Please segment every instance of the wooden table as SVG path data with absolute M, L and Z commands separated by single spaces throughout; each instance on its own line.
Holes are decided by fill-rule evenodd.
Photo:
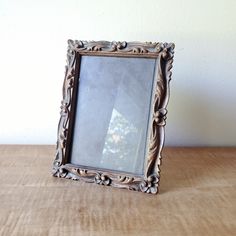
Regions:
M 159 195 L 151 195 L 119 189 L 52 177 L 50 173 L 55 150 L 55 146 L 11 146 L 1 145 L 0 150 L 0 236 L 64 235 L 68 236 L 73 235 L 96 235 L 120 235 L 148 235 L 152 236 L 203 235 L 211 236 L 236 235 L 236 148 L 165 148 L 163 155 L 163 160 L 160 193 Z

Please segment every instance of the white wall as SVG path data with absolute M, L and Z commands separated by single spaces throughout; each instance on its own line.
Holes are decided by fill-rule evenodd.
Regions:
M 61 96 L 61 92 L 66 54 L 66 42 L 68 38 L 77 39 L 143 41 L 163 41 L 172 42 L 176 44 L 173 78 L 171 86 L 171 97 L 167 122 L 167 128 L 166 145 L 236 145 L 236 111 L 235 107 L 236 97 L 236 0 L 161 0 L 122 0 L 118 1 L 110 0 L 102 0 L 98 1 L 80 0 L 42 0 L 38 1 L 26 0 L 0 0 L 0 136 L 0 143 L 52 144 L 56 143 L 56 133 Z

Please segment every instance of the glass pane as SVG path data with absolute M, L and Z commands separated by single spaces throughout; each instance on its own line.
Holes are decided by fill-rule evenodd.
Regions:
M 129 172 L 135 174 L 142 174 L 145 157 L 146 140 L 149 116 L 152 88 L 155 66 L 155 59 L 139 58 L 108 57 L 82 56 L 80 72 L 80 80 L 76 112 L 71 159 L 71 163 L 74 164 L 107 169 Z

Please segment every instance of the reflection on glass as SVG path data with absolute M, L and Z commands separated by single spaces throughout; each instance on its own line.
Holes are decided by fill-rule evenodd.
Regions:
M 137 147 L 135 145 L 131 146 L 129 145 L 138 133 L 138 131 L 136 127 L 117 111 L 118 110 L 113 109 L 111 119 L 105 141 L 101 162 L 102 166 L 104 164 L 108 167 L 113 168 L 116 170 L 122 170 L 122 166 L 132 166 L 133 164 L 132 156 L 136 156 L 136 151 Z
M 128 172 L 136 174 L 142 174 L 145 155 L 145 151 L 149 113 L 154 70 L 155 66 L 155 59 L 139 58 L 102 57 L 88 56 L 82 56 L 80 71 L 80 79 L 76 111 L 71 158 L 71 163 L 84 166 L 115 170 Z

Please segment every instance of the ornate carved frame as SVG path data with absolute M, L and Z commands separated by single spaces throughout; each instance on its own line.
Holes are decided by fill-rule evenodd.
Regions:
M 63 99 L 61 103 L 61 115 L 58 126 L 58 131 L 56 153 L 56 157 L 53 164 L 53 176 L 66 178 L 76 180 L 82 180 L 103 185 L 106 185 L 149 193 L 156 194 L 158 190 L 160 175 L 161 154 L 164 142 L 164 127 L 166 123 L 166 117 L 167 111 L 166 107 L 169 99 L 169 82 L 171 79 L 171 73 L 174 51 L 174 44 L 162 43 L 118 42 L 96 41 L 79 41 L 68 40 L 67 62 L 63 87 Z M 70 152 L 75 112 L 75 106 L 77 93 L 77 89 L 79 85 L 79 81 L 80 59 L 82 55 L 107 56 L 116 56 L 156 58 L 157 68 L 156 72 L 155 85 L 153 90 L 151 108 L 150 106 L 151 117 L 149 126 L 150 128 L 149 137 L 147 138 L 148 148 L 147 154 L 145 162 L 144 173 L 141 177 L 130 174 L 113 171 L 106 171 L 93 168 L 72 165 L 68 163 Z

